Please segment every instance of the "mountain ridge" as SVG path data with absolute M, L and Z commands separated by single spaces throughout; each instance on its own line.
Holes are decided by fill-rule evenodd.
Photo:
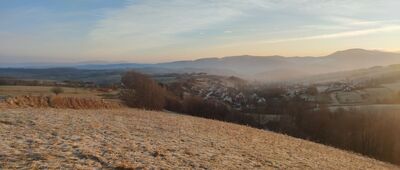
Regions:
M 286 81 L 307 76 L 321 74 L 367 68 L 375 66 L 385 66 L 395 64 L 400 64 L 400 53 L 379 51 L 380 50 L 367 50 L 358 48 L 354 48 L 335 52 L 325 56 L 315 57 L 310 56 L 300 57 L 286 57 L 277 55 L 267 56 L 256 56 L 248 55 L 230 56 L 219 58 L 203 58 L 192 60 L 184 60 L 151 64 L 129 63 L 101 64 L 78 64 L 68 66 L 74 68 L 92 70 L 115 70 L 136 69 L 139 71 L 143 70 L 150 73 L 163 73 L 163 70 L 167 70 L 169 73 L 174 72 L 179 73 L 202 72 L 210 74 L 233 76 L 237 76 L 245 78 L 249 80 L 274 81 Z

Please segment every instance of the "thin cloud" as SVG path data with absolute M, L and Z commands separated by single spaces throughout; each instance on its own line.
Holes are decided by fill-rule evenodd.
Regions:
M 394 25 L 392 26 L 386 26 L 377 28 L 358 30 L 352 31 L 338 32 L 340 33 L 325 34 L 310 36 L 293 38 L 283 39 L 273 40 L 261 41 L 255 42 L 258 43 L 278 43 L 294 41 L 309 40 L 327 39 L 342 38 L 353 37 L 358 36 L 371 34 L 383 32 L 387 32 L 400 30 L 400 25 Z
M 226 21 L 237 16 L 242 15 L 242 6 L 238 4 L 228 4 L 224 2 L 208 3 L 202 3 L 202 1 L 182 1 L 177 0 L 168 2 L 160 1 L 144 1 L 138 4 L 131 4 L 122 9 L 111 12 L 103 19 L 99 21 L 95 28 L 90 34 L 90 42 L 96 53 L 108 53 L 112 54 L 119 53 L 128 53 L 135 50 L 161 47 L 167 45 L 176 43 L 181 40 L 175 36 L 181 33 L 189 32 L 208 28 L 213 25 Z
M 84 56 L 104 60 L 158 61 L 164 56 L 180 56 L 189 58 L 198 55 L 218 56 L 245 53 L 249 51 L 267 51 L 260 45 L 256 47 L 251 45 L 262 43 L 281 43 L 282 49 L 279 53 L 292 50 L 293 46 L 283 43 L 292 41 L 343 38 L 398 30 L 399 22 L 398 18 L 400 1 L 396 0 L 375 1 L 371 0 L 356 1 L 352 0 L 248 0 L 205 0 L 172 0 L 168 1 L 160 0 L 128 0 L 123 3 L 110 7 L 108 2 L 97 7 L 89 6 L 72 10 L 59 5 L 56 9 L 52 4 L 35 5 L 23 4 L 0 11 L 0 53 L 12 56 L 44 56 L 67 61 L 71 55 L 77 60 Z M 379 43 L 380 47 L 392 48 L 399 41 L 389 35 L 387 43 Z M 208 52 L 230 44 L 237 45 L 249 45 L 245 48 L 227 48 L 219 53 Z M 360 47 L 366 47 L 379 40 L 370 36 L 369 42 L 356 43 Z M 396 36 L 399 32 L 394 32 L 390 35 Z M 0 5 L 9 3 L 5 0 Z M 67 2 L 79 4 L 78 2 Z M 331 47 L 335 49 L 340 47 Z

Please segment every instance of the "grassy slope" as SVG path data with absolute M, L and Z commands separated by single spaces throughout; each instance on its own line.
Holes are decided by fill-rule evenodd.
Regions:
M 60 167 L 78 169 L 85 169 L 91 167 L 115 168 L 142 167 L 164 167 L 168 169 L 175 167 L 225 169 L 285 169 L 289 168 L 308 169 L 393 169 L 397 167 L 371 159 L 322 145 L 273 133 L 233 124 L 193 117 L 159 112 L 154 112 L 131 109 L 109 110 L 68 110 L 46 109 L 0 109 L 0 165 L 0 169 L 9 169 L 26 167 L 51 168 Z

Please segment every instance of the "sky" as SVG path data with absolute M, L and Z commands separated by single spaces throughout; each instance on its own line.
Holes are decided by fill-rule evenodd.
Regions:
M 0 0 L 0 63 L 36 62 L 40 63 L 61 62 L 81 62 L 92 61 L 153 63 L 178 60 L 189 60 L 201 58 L 243 55 L 251 55 L 266 56 L 272 55 L 293 56 L 323 56 L 338 50 L 357 48 L 371 49 L 389 51 L 400 51 L 400 0 L 234 0 L 89 0 L 43 0 L 39 1 L 23 0 Z

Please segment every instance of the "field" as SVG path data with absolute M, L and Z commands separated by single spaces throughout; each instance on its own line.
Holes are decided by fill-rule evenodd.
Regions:
M 398 81 L 396 82 L 387 84 L 383 84 L 382 86 L 392 90 L 394 93 L 399 93 L 400 91 L 400 81 Z
M 55 95 L 50 91 L 52 90 L 50 89 L 54 87 L 46 86 L 0 86 L 0 96 L 13 96 L 11 97 L 18 96 L 26 95 L 39 96 L 46 96 Z M 68 97 L 76 97 L 95 98 L 100 99 L 106 97 L 104 96 L 109 96 L 116 95 L 117 91 L 111 92 L 100 92 L 93 89 L 77 88 L 63 87 L 61 88 L 65 91 L 60 95 Z
M 379 87 L 375 88 L 369 88 L 347 92 L 339 91 L 341 92 L 335 92 L 331 93 L 331 101 L 337 101 L 331 104 L 338 105 L 352 105 L 375 104 L 386 99 L 389 99 L 394 97 L 399 94 L 393 89 L 386 87 Z M 394 85 L 392 88 L 396 88 Z
M 329 106 L 330 110 L 334 111 L 340 108 L 347 109 L 347 110 L 352 109 L 358 109 L 362 111 L 364 111 L 368 113 L 383 113 L 392 111 L 393 112 L 400 112 L 400 104 L 368 104 L 364 105 L 356 105 L 332 106 L 330 108 Z
M 364 101 L 362 96 L 359 91 L 354 91 L 350 92 L 335 92 L 335 94 L 334 94 L 337 99 L 339 103 L 344 104 L 363 103 L 362 102 Z
M 179 168 L 186 169 L 394 169 L 398 167 L 348 152 L 322 145 L 270 132 L 233 124 L 170 113 L 147 111 L 132 109 L 98 110 L 26 109 L 0 109 L 0 137 L 3 141 L 0 145 L 0 169 L 90 169 L 94 168 L 113 169 L 156 168 L 175 169 Z

